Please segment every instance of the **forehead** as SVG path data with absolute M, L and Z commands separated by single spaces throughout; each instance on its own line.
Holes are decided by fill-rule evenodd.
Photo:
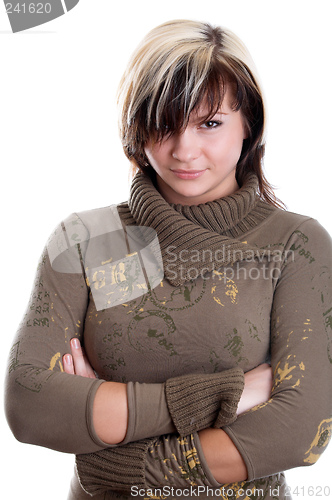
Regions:
M 235 112 L 234 107 L 234 94 L 232 90 L 228 87 L 225 92 L 220 106 L 216 109 L 215 114 L 219 113 L 222 114 L 228 114 L 232 112 Z M 200 104 L 194 108 L 189 117 L 194 119 L 198 118 L 208 116 L 211 106 L 208 102 L 207 98 L 204 98 Z

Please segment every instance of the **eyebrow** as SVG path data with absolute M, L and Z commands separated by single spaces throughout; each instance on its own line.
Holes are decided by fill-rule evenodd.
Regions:
M 222 111 L 217 111 L 216 113 L 211 116 L 211 117 L 206 120 L 205 116 L 202 114 L 201 116 L 197 115 L 196 117 L 197 121 L 208 121 L 213 120 L 214 117 L 218 115 L 228 115 L 230 114 Z

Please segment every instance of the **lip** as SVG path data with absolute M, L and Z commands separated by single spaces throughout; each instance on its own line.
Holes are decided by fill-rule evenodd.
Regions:
M 190 180 L 193 179 L 195 179 L 201 176 L 205 173 L 206 169 L 202 170 L 185 170 L 175 169 L 177 170 L 172 170 L 172 171 L 178 178 Z

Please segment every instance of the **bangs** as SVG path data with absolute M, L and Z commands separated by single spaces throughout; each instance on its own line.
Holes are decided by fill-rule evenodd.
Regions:
M 213 64 L 204 74 L 197 75 L 197 70 L 189 64 L 180 66 L 171 78 L 164 81 L 150 98 L 145 110 L 145 133 L 147 137 L 160 141 L 167 137 L 183 132 L 188 123 L 191 113 L 203 104 L 206 111 L 205 115 L 200 117 L 202 124 L 210 120 L 221 108 L 227 88 L 231 86 L 234 97 L 232 104 L 234 110 L 240 109 L 242 99 L 235 76 L 218 61 Z

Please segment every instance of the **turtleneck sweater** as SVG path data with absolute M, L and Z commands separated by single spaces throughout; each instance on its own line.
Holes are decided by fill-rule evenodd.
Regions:
M 241 241 L 241 237 L 267 218 L 275 211 L 274 207 L 262 201 L 257 194 L 258 186 L 258 180 L 255 174 L 249 175 L 241 189 L 234 194 L 218 200 L 195 206 L 168 204 L 154 186 L 152 180 L 142 173 L 138 173 L 132 184 L 129 202 L 119 206 L 119 212 L 123 221 L 129 225 L 135 224 L 152 228 L 156 231 L 163 258 L 165 277 L 173 286 L 179 286 L 190 280 L 189 270 L 192 266 L 189 262 L 185 265 L 180 257 L 183 252 L 196 254 L 196 267 L 198 271 L 210 272 L 216 269 L 216 265 L 220 267 L 231 265 L 238 260 L 246 259 L 255 252 L 258 256 L 264 253 L 260 248 L 249 248 L 247 243 Z M 207 251 L 210 258 L 206 260 Z M 182 271 L 180 275 L 179 268 L 180 264 Z
M 20 440 L 79 455 L 82 462 L 104 463 L 98 478 L 93 467 L 73 481 L 70 500 L 90 498 L 81 485 L 94 492 L 96 500 L 119 498 L 118 488 L 108 478 L 108 468 L 124 466 L 113 455 L 119 448 L 106 450 L 94 431 L 92 417 L 94 394 L 103 380 L 161 384 L 170 378 L 190 374 L 211 374 L 237 367 L 245 372 L 266 361 L 271 363 L 274 379 L 270 401 L 251 410 L 223 428 L 240 452 L 247 466 L 248 482 L 231 485 L 233 496 L 222 491 L 209 471 L 196 432 L 182 439 L 174 433 L 158 437 L 151 443 L 139 442 L 134 452 L 140 470 L 138 476 L 150 488 L 175 486 L 183 489 L 199 486 L 220 488 L 215 496 L 226 499 L 246 497 L 246 489 L 262 489 L 264 498 L 287 499 L 287 487 L 281 470 L 314 463 L 326 447 L 330 433 L 332 408 L 331 380 L 331 240 L 325 230 L 313 219 L 277 209 L 262 201 L 257 194 L 257 179 L 250 175 L 240 190 L 228 197 L 198 206 L 168 205 L 147 176 L 138 173 L 133 182 L 129 200 L 119 205 L 75 214 L 62 222 L 52 235 L 40 262 L 32 295 L 11 351 L 7 380 L 7 416 L 14 433 Z M 61 357 L 70 350 L 69 341 L 74 335 L 81 340 L 99 381 L 62 373 Z M 151 228 L 146 240 L 157 264 L 148 268 L 142 242 L 133 249 L 133 228 Z M 125 456 L 130 457 L 132 443 L 119 447 Z M 115 469 L 123 479 L 127 470 Z M 206 490 L 199 497 L 209 497 Z

